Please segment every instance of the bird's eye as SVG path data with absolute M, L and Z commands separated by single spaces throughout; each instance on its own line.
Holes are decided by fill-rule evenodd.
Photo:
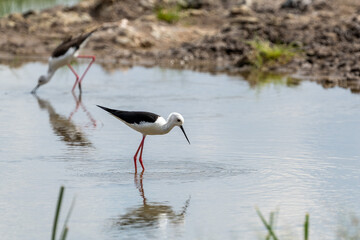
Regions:
M 181 122 L 181 120 L 179 119 L 177 119 L 177 122 Z

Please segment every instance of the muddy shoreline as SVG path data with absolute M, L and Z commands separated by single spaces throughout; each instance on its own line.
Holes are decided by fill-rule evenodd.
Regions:
M 95 28 L 99 28 L 88 43 L 83 53 L 96 55 L 98 62 L 108 69 L 123 66 L 139 65 L 189 69 L 208 72 L 222 72 L 232 74 L 246 74 L 254 69 L 247 59 L 253 50 L 247 42 L 256 39 L 262 39 L 272 43 L 295 44 L 302 51 L 289 62 L 264 67 L 263 71 L 287 73 L 300 78 L 316 81 L 327 87 L 339 86 L 349 88 L 354 92 L 360 92 L 360 2 L 345 0 L 315 1 L 306 9 L 288 8 L 284 9 L 280 7 L 281 1 L 254 0 L 250 5 L 242 5 L 237 1 L 204 0 L 190 2 L 199 4 L 182 10 L 179 14 L 179 20 L 173 24 L 159 20 L 156 15 L 156 8 L 173 1 L 143 0 L 138 2 L 130 0 L 117 1 L 113 0 L 85 0 L 74 6 L 70 7 L 59 6 L 38 12 L 13 13 L 0 19 L 0 62 L 5 63 L 13 59 L 46 60 L 54 48 L 65 38 L 70 35 L 77 35 Z

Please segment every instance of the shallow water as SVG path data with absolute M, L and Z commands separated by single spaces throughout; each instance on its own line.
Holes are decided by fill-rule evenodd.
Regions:
M 349 214 L 360 216 L 360 189 L 359 134 L 360 105 L 359 96 L 341 88 L 325 89 L 311 82 L 292 82 L 283 77 L 257 85 L 239 77 L 155 68 L 134 67 L 130 69 L 107 72 L 98 65 L 94 65 L 83 83 L 83 93 L 81 101 L 70 93 L 74 78 L 67 68 L 59 70 L 50 83 L 39 89 L 37 98 L 29 93 L 40 74 L 46 71 L 46 64 L 34 62 L 13 69 L 0 64 L 0 120 L 0 232 L 3 239 L 49 239 L 59 186 L 66 185 L 63 215 L 76 195 L 76 205 L 70 221 L 69 239 L 260 239 L 266 232 L 255 211 L 257 205 L 267 217 L 270 211 L 279 210 L 277 223 L 279 236 L 300 240 L 305 213 L 310 213 L 311 239 L 335 239 L 338 231 Z M 143 157 L 146 170 L 143 175 L 134 174 L 132 159 L 142 136 L 94 105 L 97 104 L 118 109 L 151 111 L 165 116 L 174 111 L 182 113 L 185 119 L 184 127 L 191 142 L 189 146 L 180 129 L 175 128 L 167 135 L 146 137 Z M 86 68 L 83 64 L 76 66 L 77 70 Z
M 38 10 L 50 7 L 57 5 L 66 5 L 70 6 L 80 1 L 78 0 L 1 0 L 0 3 L 0 17 L 10 13 L 17 12 L 24 12 L 30 10 Z

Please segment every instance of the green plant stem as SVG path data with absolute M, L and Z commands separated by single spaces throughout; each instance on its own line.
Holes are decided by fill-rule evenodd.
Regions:
M 50 239 L 55 240 L 56 235 L 57 225 L 59 217 L 62 201 L 63 198 L 64 188 L 62 185 L 60 188 L 59 195 L 56 208 L 55 216 L 53 224 L 52 234 L 52 238 Z
M 264 225 L 267 229 L 269 233 L 273 238 L 274 240 L 278 240 L 278 239 L 272 229 L 272 226 L 268 224 L 258 208 L 256 208 L 257 213 L 262 221 Z
M 271 228 L 273 228 L 274 220 L 274 214 L 272 211 L 270 214 L 269 220 L 269 224 Z M 270 240 L 271 236 L 269 232 L 266 238 L 266 240 Z
M 60 237 L 61 240 L 65 240 L 66 236 L 68 232 L 68 227 L 67 225 L 74 207 L 75 203 L 75 196 L 72 201 L 71 205 L 66 217 Z
M 66 240 L 67 235 L 68 231 L 68 227 L 66 227 L 63 232 L 62 236 L 61 236 L 60 240 Z
M 305 217 L 304 230 L 304 240 L 308 240 L 309 238 L 309 214 L 307 213 Z

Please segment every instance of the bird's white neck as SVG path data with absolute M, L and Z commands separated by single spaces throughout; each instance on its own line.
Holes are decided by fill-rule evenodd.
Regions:
M 49 67 L 46 75 L 45 76 L 47 80 L 48 83 L 50 81 L 52 77 L 55 73 L 57 69 L 52 69 Z
M 165 133 L 168 133 L 169 132 L 176 126 L 170 117 L 169 115 L 168 119 L 167 119 L 165 124 L 163 125 L 163 129 Z

